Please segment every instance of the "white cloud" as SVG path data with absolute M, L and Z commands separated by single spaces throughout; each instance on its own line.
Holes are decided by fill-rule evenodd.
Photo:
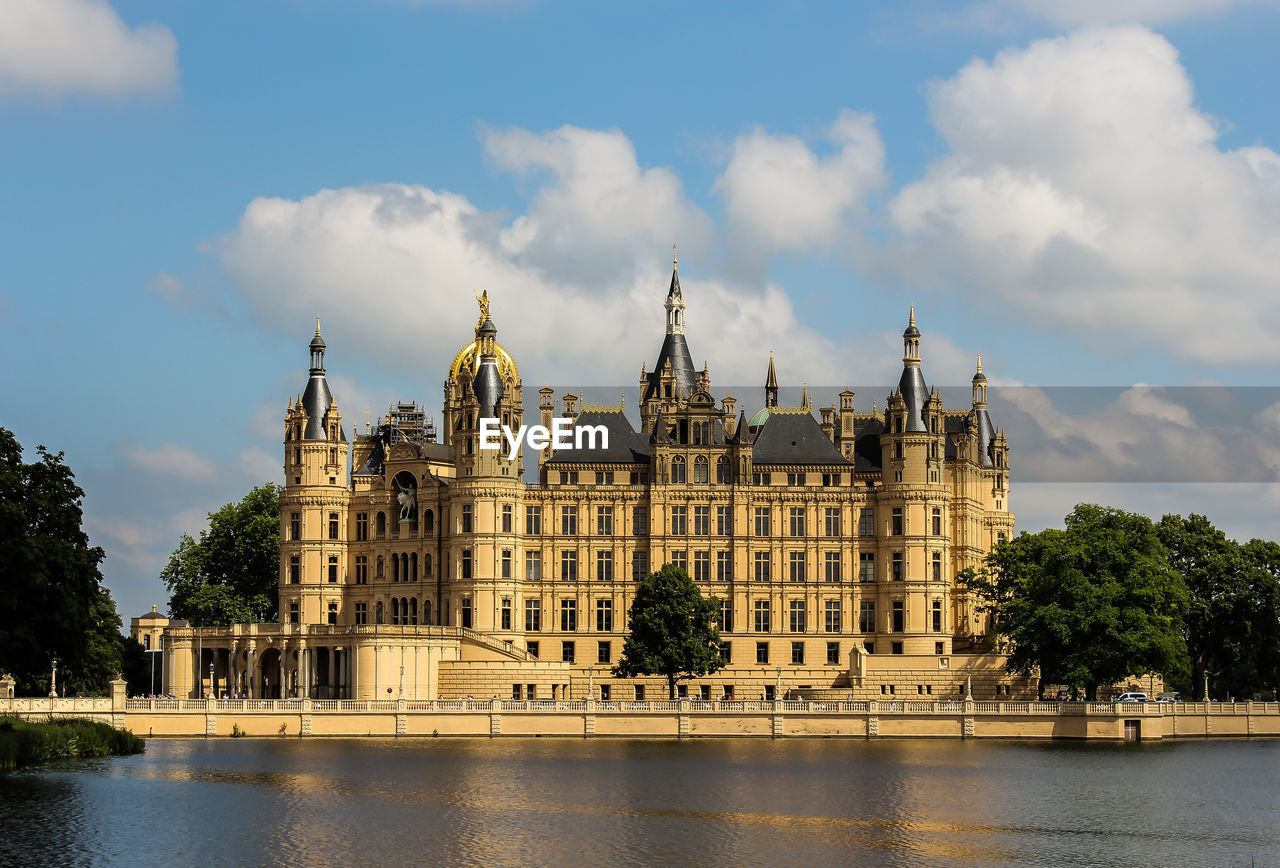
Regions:
M 1028 15 L 1046 19 L 1056 24 L 1067 26 L 1094 23 L 1164 23 L 1221 13 L 1233 7 L 1260 5 L 1259 0 L 1050 0 L 998 0 L 996 4 L 986 3 L 978 6 L 1001 7 Z
M 422 374 L 426 392 L 412 397 L 435 409 L 441 382 L 456 350 L 474 337 L 474 291 L 487 288 L 500 341 L 513 352 L 526 385 L 635 383 L 642 362 L 652 366 L 663 337 L 663 304 L 670 272 L 666 257 L 672 237 L 682 237 L 682 286 L 688 307 L 688 339 L 696 364 L 709 359 L 715 380 L 729 382 L 763 367 L 769 345 L 818 369 L 831 343 L 799 322 L 785 292 L 773 285 L 757 291 L 698 276 L 706 252 L 712 244 L 710 219 L 688 201 L 669 169 L 639 167 L 632 145 L 622 134 L 565 127 L 547 134 L 510 129 L 485 135 L 489 154 L 499 166 L 523 173 L 541 173 L 527 212 L 510 220 L 481 211 L 463 196 L 414 185 L 383 185 L 320 191 L 297 201 L 261 198 L 250 203 L 236 228 L 217 245 L 221 264 L 256 317 L 272 326 L 292 329 L 321 313 L 333 362 L 342 346 Z M 361 422 L 365 404 L 338 393 L 341 408 L 353 425 Z
M 848 237 L 847 220 L 851 211 L 861 206 L 866 195 L 885 183 L 884 150 L 873 116 L 845 110 L 827 132 L 826 139 L 835 150 L 822 157 L 796 136 L 771 134 L 759 128 L 736 138 L 732 146 L 730 161 L 713 188 L 724 198 L 728 230 L 743 249 L 761 255 L 776 250 L 802 251 L 815 248 L 829 248 Z
M 117 97 L 137 93 L 160 93 L 175 89 L 178 81 L 177 44 L 170 30 L 153 22 L 131 29 L 105 0 L 8 0 L 0 5 L 0 95 L 60 96 L 75 93 Z
M 134 468 L 148 473 L 174 477 L 187 481 L 204 482 L 213 480 L 216 476 L 216 467 L 213 461 L 188 447 L 172 443 L 166 443 L 150 449 L 140 444 L 129 444 L 118 446 L 118 453 Z
M 252 484 L 258 485 L 269 481 L 279 483 L 283 482 L 282 456 L 278 454 L 273 454 L 260 447 L 252 446 L 241 451 L 238 458 L 238 466 L 241 473 L 246 477 L 256 481 Z
M 974 59 L 954 77 L 931 88 L 931 115 L 950 150 L 891 200 L 889 218 L 896 235 L 876 256 L 876 272 L 897 282 L 967 292 L 985 308 L 1056 329 L 1072 329 L 1094 340 L 1153 344 L 1179 356 L 1216 364 L 1280 360 L 1280 345 L 1270 338 L 1280 323 L 1280 299 L 1273 287 L 1280 265 L 1280 155 L 1261 145 L 1227 152 L 1217 147 L 1215 121 L 1195 108 L 1191 83 L 1168 41 L 1140 26 L 1090 30 L 1001 53 L 992 63 Z

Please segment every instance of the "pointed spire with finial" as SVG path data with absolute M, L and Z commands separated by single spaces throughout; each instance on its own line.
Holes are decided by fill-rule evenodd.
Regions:
M 773 350 L 770 350 L 770 354 L 765 386 L 766 407 L 772 407 L 777 406 L 779 387 L 775 367 Z
M 673 242 L 673 270 L 668 295 L 664 304 L 667 314 L 667 335 L 673 335 L 678 334 L 683 336 L 685 327 L 685 304 L 680 285 L 678 273 L 678 258 L 676 254 L 676 244 Z
M 807 379 L 802 381 L 803 387 L 802 392 L 801 409 L 807 412 L 811 412 L 812 406 L 809 394 L 807 390 Z

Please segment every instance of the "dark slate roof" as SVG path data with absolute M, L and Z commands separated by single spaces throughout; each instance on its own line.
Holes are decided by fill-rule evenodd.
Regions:
M 361 467 L 355 470 L 355 475 L 377 475 L 381 474 L 386 455 L 385 448 L 381 438 L 377 438 L 373 449 L 364 463 Z
M 975 422 L 979 444 L 979 459 L 982 467 L 994 467 L 994 462 L 991 456 L 991 448 L 994 437 L 994 429 L 985 406 L 972 409 L 971 414 Z
M 964 433 L 968 423 L 968 415 L 945 414 L 944 419 L 944 430 L 947 435 Z M 948 436 L 945 441 L 944 456 L 946 460 L 955 460 L 958 456 L 958 450 L 952 438 Z
M 310 440 L 323 440 L 327 438 L 324 428 L 324 415 L 333 404 L 333 398 L 322 369 L 311 374 L 302 397 L 302 405 L 308 416 L 308 420 L 303 439 Z
M 924 380 L 919 364 L 905 365 L 899 384 L 899 390 L 907 407 L 906 423 L 905 430 L 909 432 L 926 432 L 927 429 L 923 421 L 923 409 L 929 398 L 929 390 Z
M 558 451 L 548 463 L 553 464 L 608 463 L 647 464 L 649 459 L 648 441 L 637 433 L 624 413 L 618 410 L 606 411 L 587 410 L 579 414 L 575 421 L 574 429 L 581 425 L 604 426 L 608 433 L 608 448 L 574 449 Z
M 668 294 L 668 298 L 682 298 L 682 294 L 678 277 L 678 271 L 673 268 L 673 272 Z
M 850 463 L 840 453 L 823 432 L 816 419 L 809 413 L 775 413 L 771 415 L 757 434 L 753 447 L 752 456 L 754 464 L 801 464 L 846 465 Z
M 144 615 L 139 616 L 138 620 L 150 620 L 165 619 L 168 617 L 154 610 L 142 614 Z
M 473 387 L 476 398 L 480 406 L 480 417 L 495 418 L 497 405 L 503 394 L 503 386 L 498 371 L 496 359 L 492 357 L 484 357 L 480 364 Z
M 854 463 L 856 472 L 860 473 L 881 471 L 882 454 L 880 436 L 886 429 L 884 422 L 876 417 L 868 419 L 855 419 Z
M 649 383 L 644 396 L 644 401 L 655 395 L 660 386 L 660 374 L 667 360 L 671 361 L 675 382 L 680 394 L 686 398 L 695 391 L 697 375 L 684 334 L 668 334 L 665 338 L 653 371 L 648 374 Z

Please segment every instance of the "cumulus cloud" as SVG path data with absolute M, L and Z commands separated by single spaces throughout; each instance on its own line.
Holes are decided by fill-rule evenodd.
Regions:
M 213 461 L 188 447 L 172 443 L 166 443 L 153 448 L 148 448 L 140 444 L 126 444 L 118 447 L 118 452 L 132 468 L 148 473 L 173 477 L 187 481 L 206 482 L 216 478 L 216 467 Z
M 0 96 L 28 95 L 55 97 L 77 93 L 116 97 L 139 93 L 149 94 L 167 92 L 178 86 L 177 43 L 171 31 L 153 22 L 131 29 L 105 0 L 8 0 L 0 6 Z
M 333 352 L 345 344 L 381 362 L 420 372 L 432 389 L 417 399 L 435 405 L 440 382 L 454 353 L 474 336 L 476 290 L 488 289 L 500 340 L 513 352 L 527 387 L 544 382 L 590 385 L 635 381 L 642 362 L 652 365 L 662 339 L 671 239 L 684 235 L 681 282 L 687 305 L 689 344 L 698 364 L 708 359 L 721 383 L 740 370 L 756 370 L 769 345 L 818 367 L 831 342 L 798 321 L 787 294 L 774 285 L 757 291 L 700 275 L 700 257 L 688 249 L 707 250 L 712 244 L 710 219 L 689 202 L 669 169 L 640 167 L 631 143 L 619 133 L 563 127 L 546 134 L 513 129 L 485 133 L 487 152 L 496 165 L 537 180 L 528 211 L 512 218 L 481 211 L 464 196 L 423 186 L 393 184 L 319 191 L 298 201 L 263 197 L 250 203 L 236 228 L 217 244 L 220 263 L 255 316 L 267 326 L 295 328 L 319 311 Z M 363 407 L 338 395 L 345 415 L 356 422 Z
M 1047 327 L 1072 329 L 1101 341 L 1146 342 L 1183 357 L 1216 364 L 1280 360 L 1280 345 L 1270 338 L 1280 323 L 1280 299 L 1273 290 L 1280 268 L 1280 155 L 1262 145 L 1226 151 L 1218 147 L 1216 122 L 1195 107 L 1191 82 L 1167 40 L 1139 26 L 1089 30 L 999 54 L 992 63 L 974 59 L 953 78 L 933 85 L 930 98 L 931 117 L 950 150 L 891 200 L 888 217 L 893 237 L 878 253 L 873 268 L 885 280 L 971 293 L 984 307 Z
M 714 188 L 724 199 L 728 231 L 743 249 L 763 255 L 771 251 L 799 251 L 828 248 L 849 237 L 848 219 L 851 212 L 858 210 L 867 194 L 885 184 L 884 147 L 872 116 L 843 110 L 825 134 L 832 151 L 820 156 L 801 138 L 755 129 L 734 139 L 730 159 Z

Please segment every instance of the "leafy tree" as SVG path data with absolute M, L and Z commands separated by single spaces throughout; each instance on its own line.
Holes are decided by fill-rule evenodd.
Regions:
M 0 600 L 0 671 L 13 674 L 19 692 L 30 695 L 48 691 L 51 657 L 59 659 L 59 691 L 103 692 L 120 667 L 120 620 L 108 590 L 103 587 L 99 565 L 105 556 L 101 547 L 91 547 L 82 526 L 82 491 L 60 453 L 52 454 L 43 445 L 37 448 L 38 460 L 30 464 L 23 461 L 22 447 L 10 431 L 0 427 L 0 571 L 4 584 Z
M 1168 556 L 1151 521 L 1144 516 L 1082 503 L 1066 519 L 1066 529 L 1022 535 L 997 547 L 988 558 L 996 593 L 1003 601 L 999 615 L 1011 643 L 1007 668 L 1028 675 L 1039 667 L 1042 683 L 1085 684 L 1091 697 L 1096 696 L 1098 686 L 1149 672 L 1177 675 L 1185 670 L 1186 652 L 1181 630 L 1187 603 L 1187 588 L 1179 575 L 1168 567 Z
M 225 505 L 209 515 L 209 528 L 201 532 L 199 541 L 184 533 L 160 577 L 170 594 L 169 605 L 171 617 L 186 619 L 194 626 L 223 626 L 235 623 L 274 621 L 278 613 L 279 509 L 280 487 L 268 483 L 254 488 L 240 501 Z
M 718 598 L 704 598 L 695 584 L 684 570 L 668 564 L 639 582 L 629 614 L 630 632 L 625 641 L 621 658 L 611 672 L 617 677 L 631 677 L 639 675 L 662 675 L 667 678 L 670 698 L 675 699 L 677 682 L 685 678 L 706 675 L 719 670 L 723 665 L 719 650 L 720 636 L 715 621 L 719 611 Z

